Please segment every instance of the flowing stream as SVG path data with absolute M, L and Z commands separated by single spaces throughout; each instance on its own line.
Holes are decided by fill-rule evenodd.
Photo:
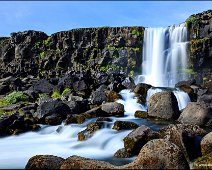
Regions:
M 118 149 L 123 148 L 123 138 L 132 131 L 131 130 L 117 131 L 112 129 L 113 123 L 117 120 L 125 120 L 132 121 L 140 125 L 144 125 L 148 126 L 154 130 L 156 130 L 165 125 L 156 123 L 145 119 L 138 119 L 133 116 L 136 110 L 147 110 L 147 106 L 137 103 L 137 100 L 133 93 L 128 90 L 122 90 L 120 93 L 123 98 L 116 101 L 123 104 L 125 108 L 125 117 L 121 118 L 112 117 L 112 122 L 105 122 L 105 127 L 97 131 L 92 137 L 85 141 L 78 141 L 77 133 L 85 129 L 87 124 L 96 120 L 95 118 L 88 120 L 80 126 L 75 124 L 64 126 L 63 124 L 58 126 L 42 126 L 41 130 L 37 132 L 28 132 L 20 135 L 0 138 L 0 168 L 12 168 L 16 169 L 20 168 L 24 168 L 30 157 L 40 154 L 49 154 L 59 156 L 66 158 L 72 155 L 76 155 L 101 160 L 106 160 L 115 164 L 125 164 L 133 160 L 135 158 L 125 159 L 116 159 L 112 156 Z M 147 100 L 154 94 L 163 90 L 161 87 L 172 87 L 179 81 L 184 80 L 187 78 L 183 71 L 187 65 L 186 61 L 187 57 L 186 53 L 187 43 L 187 31 L 183 24 L 179 26 L 174 26 L 166 28 L 145 28 L 144 37 L 142 74 L 135 79 L 135 83 L 147 83 L 159 88 L 152 88 L 148 91 Z M 177 98 L 179 107 L 182 110 L 190 100 L 187 94 L 177 89 L 173 89 L 174 93 Z

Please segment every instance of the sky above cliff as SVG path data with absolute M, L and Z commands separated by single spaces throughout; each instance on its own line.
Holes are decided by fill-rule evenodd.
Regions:
M 59 31 L 68 30 L 75 28 L 90 27 L 113 26 L 134 26 L 157 27 L 165 27 L 174 24 L 182 23 L 192 14 L 201 12 L 205 10 L 212 9 L 212 2 L 208 1 L 161 1 L 163 2 L 155 1 L 127 1 L 123 2 L 117 1 L 80 1 L 76 2 L 66 1 L 61 2 L 59 1 L 30 1 L 32 2 L 22 1 L 15 2 L 9 1 L 0 1 L 0 36 L 9 36 L 11 32 L 15 32 L 27 30 L 35 30 L 42 31 L 50 35 L 51 34 Z

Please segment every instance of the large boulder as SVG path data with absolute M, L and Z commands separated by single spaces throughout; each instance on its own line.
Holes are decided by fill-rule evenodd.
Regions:
M 211 170 L 212 168 L 211 163 L 212 165 L 212 152 L 210 152 L 210 153 L 201 157 L 200 157 L 193 162 L 193 166 L 192 169 L 202 169 L 206 170 L 204 169 L 209 169 Z
M 152 131 L 149 127 L 142 125 L 134 130 L 130 133 L 123 139 L 124 143 L 124 147 L 126 152 L 130 153 L 130 155 L 134 155 L 139 153 L 142 147 L 150 140 L 158 137 L 157 133 Z
M 206 135 L 204 137 L 201 142 L 201 152 L 203 156 L 207 154 L 212 152 L 212 132 L 211 132 Z
M 180 116 L 178 120 L 180 122 L 184 124 L 191 124 L 201 126 L 211 126 L 212 124 L 212 108 L 210 103 L 198 102 L 190 102 L 183 111 Z
M 164 91 L 155 94 L 151 96 L 148 102 L 148 116 L 158 118 L 169 120 L 172 119 L 176 119 L 178 118 L 180 114 L 179 113 L 178 103 L 176 98 L 173 92 Z
M 91 97 L 91 103 L 94 104 L 102 104 L 102 102 L 107 101 L 106 90 L 107 87 L 103 85 L 99 87 L 96 91 L 92 92 Z
M 71 156 L 67 158 L 63 163 L 60 168 L 61 170 L 63 169 L 67 170 L 68 169 L 113 169 L 116 167 L 114 166 L 109 163 L 102 161 L 100 161 L 92 159 L 82 157 L 78 156 Z
M 33 84 L 29 89 L 31 91 L 38 93 L 51 93 L 55 87 L 53 84 L 49 83 L 49 81 L 45 79 L 41 79 L 43 80 L 40 80 L 34 83 Z
M 141 95 L 145 97 L 146 97 L 147 93 L 147 92 L 152 86 L 148 84 L 140 83 L 138 83 L 133 90 L 133 92 L 137 95 Z
M 59 99 L 53 100 L 55 99 L 51 99 L 46 101 L 45 100 L 40 102 L 42 103 L 38 106 L 37 111 L 33 115 L 35 118 L 43 123 L 49 124 L 52 125 L 61 124 L 61 122 L 68 116 L 66 115 L 71 113 L 71 111 L 68 105 L 63 102 Z M 49 120 L 51 121 L 48 121 Z
M 180 149 L 174 144 L 163 139 L 156 139 L 150 141 L 145 145 L 144 145 L 139 154 L 137 158 L 131 163 L 127 164 L 123 166 L 115 166 L 103 161 L 99 161 L 87 158 L 85 158 L 77 156 L 72 156 L 66 159 L 61 166 L 60 169 L 189 169 L 189 165 Z
M 107 102 L 109 103 L 102 104 L 101 109 L 109 115 L 107 116 L 124 116 L 124 105 L 116 102 Z
M 131 163 L 127 165 L 123 166 L 123 168 L 132 169 L 189 169 L 189 166 L 187 161 L 179 147 L 172 143 L 164 139 L 154 139 L 145 144 L 142 148 L 137 158 Z
M 188 161 L 193 159 L 197 157 L 201 154 L 200 151 L 200 143 L 199 136 L 203 136 L 207 132 L 199 127 L 200 126 L 195 125 L 173 124 L 166 126 L 159 131 L 160 137 L 165 139 L 177 145 L 183 152 Z
M 32 157 L 28 160 L 28 161 L 25 167 L 25 169 L 60 169 L 61 165 L 63 164 L 64 160 L 63 158 L 51 155 L 37 155 Z

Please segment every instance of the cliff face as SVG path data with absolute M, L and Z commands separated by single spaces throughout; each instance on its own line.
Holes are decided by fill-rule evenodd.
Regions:
M 208 10 L 201 13 L 192 15 L 186 20 L 186 24 L 189 30 L 190 43 L 189 52 L 189 66 L 191 70 L 192 68 L 192 73 L 194 77 L 198 82 L 202 83 L 206 86 L 212 86 L 212 10 Z
M 68 31 L 59 32 L 48 36 L 44 32 L 30 31 L 12 33 L 10 38 L 0 38 L 0 65 L 2 73 L 11 72 L 23 76 L 30 74 L 37 76 L 37 75 L 44 76 L 52 76 L 59 75 L 68 70 L 81 70 L 88 69 L 94 72 L 111 70 L 112 71 L 122 70 L 132 75 L 135 71 L 138 72 L 141 64 L 142 49 L 142 45 L 144 29 L 143 27 L 103 27 L 97 28 L 76 29 Z
M 11 72 L 15 74 L 21 76 L 31 75 L 43 77 L 51 77 L 58 76 L 69 70 L 90 70 L 95 73 L 100 71 L 104 72 L 108 71 L 117 71 L 121 70 L 132 76 L 135 73 L 140 73 L 140 68 L 142 61 L 142 51 L 144 31 L 144 27 L 102 27 L 96 28 L 75 29 L 68 31 L 59 32 L 48 36 L 45 33 L 36 31 L 29 31 L 13 33 L 8 38 L 0 37 L 0 72 L 2 77 L 6 73 Z M 186 25 L 189 30 L 189 36 L 190 40 L 189 44 L 189 74 L 196 79 L 199 83 L 203 83 L 207 86 L 211 86 L 212 80 L 212 9 L 198 14 L 191 15 L 186 21 Z

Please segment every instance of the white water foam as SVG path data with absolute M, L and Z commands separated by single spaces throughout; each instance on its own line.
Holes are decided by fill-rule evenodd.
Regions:
M 141 82 L 145 83 L 150 84 L 156 87 L 173 87 L 178 82 L 187 79 L 187 75 L 185 74 L 185 70 L 187 66 L 187 48 L 188 44 L 187 35 L 188 33 L 184 23 L 178 26 L 173 26 L 165 28 L 146 28 L 144 34 L 143 50 L 142 65 L 142 74 L 136 78 L 136 83 Z

